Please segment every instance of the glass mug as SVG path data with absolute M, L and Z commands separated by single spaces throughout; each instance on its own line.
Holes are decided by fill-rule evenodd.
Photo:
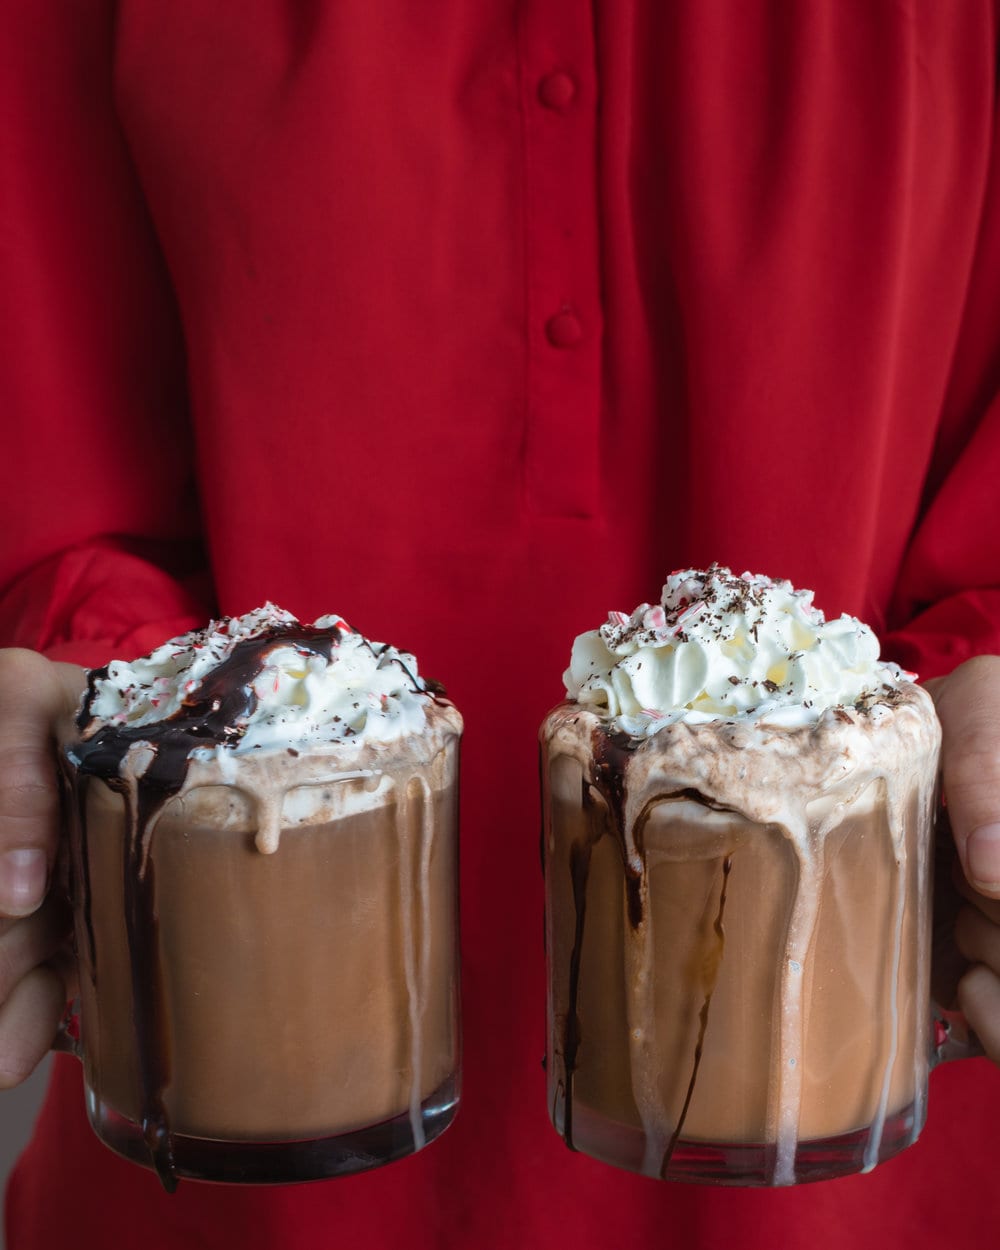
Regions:
M 641 741 L 610 732 L 593 713 L 568 703 L 550 713 L 541 730 L 548 981 L 547 1091 L 551 1121 L 570 1147 L 626 1169 L 665 1179 L 759 1186 L 786 1185 L 869 1170 L 915 1141 L 925 1122 L 929 1068 L 940 1059 L 980 1053 L 960 1017 L 932 1008 L 930 993 L 932 846 L 939 733 L 926 710 L 907 708 L 861 730 L 846 715 L 814 730 L 755 732 L 737 724 L 672 725 Z M 878 760 L 887 748 L 898 763 L 888 770 Z
M 79 1018 L 69 1020 L 56 1046 L 83 1059 L 88 1117 L 99 1138 L 124 1157 L 155 1169 L 169 1190 L 181 1177 L 220 1182 L 271 1183 L 312 1180 L 369 1169 L 413 1153 L 438 1136 L 453 1121 L 460 1095 L 457 902 L 457 813 L 459 720 L 443 707 L 437 729 L 399 743 L 360 746 L 346 762 L 343 744 L 191 762 L 183 788 L 145 822 L 134 787 L 80 774 L 70 747 L 61 754 L 70 825 L 68 877 L 80 974 Z

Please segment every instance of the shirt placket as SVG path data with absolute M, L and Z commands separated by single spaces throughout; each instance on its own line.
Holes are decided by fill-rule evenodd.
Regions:
M 523 130 L 527 349 L 524 478 L 527 507 L 541 514 L 557 516 L 592 516 L 598 509 L 600 496 L 599 447 L 601 404 L 601 318 L 597 205 L 597 84 L 592 11 L 589 1 L 522 0 L 518 8 L 520 95 Z

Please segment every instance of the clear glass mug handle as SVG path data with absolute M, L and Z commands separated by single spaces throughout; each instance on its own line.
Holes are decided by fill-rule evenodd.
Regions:
M 945 1010 L 932 1003 L 932 1022 L 933 1034 L 931 1064 L 932 1069 L 941 1063 L 959 1059 L 983 1057 L 985 1052 L 978 1037 L 960 1012 Z
M 75 1055 L 78 1059 L 82 1059 L 82 1048 L 79 1032 L 79 1000 L 75 1000 L 68 1005 L 65 1013 L 58 1026 L 56 1034 L 50 1049 L 55 1052 Z
M 67 1005 L 50 1048 L 54 1052 L 71 1054 L 82 1060 L 82 1045 L 80 1040 L 79 997 L 75 996 Z M 64 832 L 57 855 L 52 886 L 65 900 L 67 905 L 72 909 L 73 890 L 72 879 L 72 857 L 68 832 Z M 60 798 L 63 830 L 68 831 L 67 805 L 70 801 L 60 772 Z M 75 955 L 76 936 L 74 928 L 72 941 Z
M 960 1011 L 939 1006 L 937 1000 L 951 1001 L 961 975 L 968 966 L 956 950 L 953 935 L 957 913 L 966 902 L 954 884 L 958 858 L 946 808 L 941 805 L 935 823 L 932 964 L 935 976 L 931 1005 L 932 1028 L 931 1051 L 931 1067 L 958 1059 L 983 1057 L 985 1052 L 979 1039 Z

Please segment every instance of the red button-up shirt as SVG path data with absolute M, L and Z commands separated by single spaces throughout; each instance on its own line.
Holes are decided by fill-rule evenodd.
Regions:
M 999 1224 L 1000 1073 L 980 1062 L 936 1074 L 928 1128 L 917 1146 L 869 1176 L 776 1193 L 695 1189 L 634 1178 L 567 1151 L 547 1123 L 541 1058 L 544 1022 L 535 736 L 577 632 L 655 595 L 668 568 L 717 560 L 813 585 L 822 608 L 862 615 L 886 636 L 886 651 L 928 677 L 979 651 L 1000 651 L 1000 409 L 1000 169 L 994 152 L 997 20 L 993 2 L 642 0 L 214 0 L 125 0 L 70 4 L 7 4 L 0 19 L 0 269 L 6 470 L 0 501 L 0 618 L 4 639 L 90 662 L 140 651 L 215 611 L 242 611 L 269 597 L 306 617 L 337 610 L 369 634 L 412 648 L 467 716 L 463 789 L 464 1106 L 454 1127 L 427 1151 L 375 1174 L 292 1189 L 250 1190 L 183 1184 L 175 1197 L 100 1146 L 86 1127 L 77 1065 L 65 1059 L 7 1197 L 12 1248 L 415 1246 L 488 1250 L 661 1246 L 830 1248 L 973 1244 Z

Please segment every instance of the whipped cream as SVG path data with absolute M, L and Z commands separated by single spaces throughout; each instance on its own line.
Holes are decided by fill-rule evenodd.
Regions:
M 106 726 L 131 731 L 168 721 L 196 722 L 205 740 L 191 751 L 194 758 L 221 747 L 236 753 L 306 743 L 353 741 L 386 742 L 423 731 L 433 690 L 419 677 L 415 657 L 388 644 L 368 640 L 336 615 L 323 615 L 311 625 L 303 625 L 290 613 L 269 603 L 242 616 L 224 618 L 161 645 L 148 655 L 129 663 L 118 659 L 92 674 L 77 725 L 86 740 Z M 221 666 L 230 665 L 232 682 L 243 685 L 232 716 L 217 727 L 220 698 L 210 685 Z M 240 667 L 240 646 L 255 660 Z M 206 716 L 197 715 L 204 703 Z
M 813 591 L 795 590 L 789 582 L 746 572 L 736 577 L 729 569 L 714 564 L 708 569 L 675 571 L 666 580 L 659 605 L 640 604 L 631 615 L 612 611 L 607 623 L 576 638 L 564 681 L 569 699 L 589 707 L 633 737 L 647 736 L 672 721 L 698 723 L 722 718 L 791 727 L 814 724 L 831 708 L 852 707 L 879 715 L 879 709 L 895 700 L 901 687 L 916 676 L 879 659 L 879 642 L 870 628 L 847 613 L 829 621 L 813 603 Z

